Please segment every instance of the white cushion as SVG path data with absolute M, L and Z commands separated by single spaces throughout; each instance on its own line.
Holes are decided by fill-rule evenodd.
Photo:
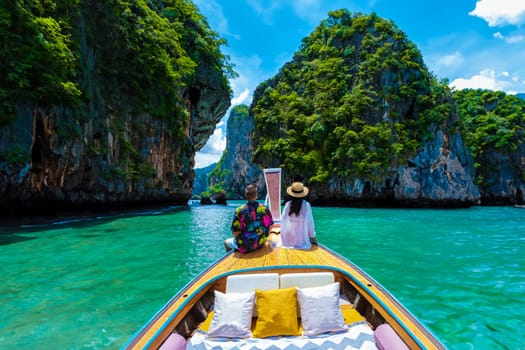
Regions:
M 231 293 L 225 294 L 218 291 L 214 291 L 215 295 L 214 314 L 208 332 L 208 336 L 213 337 L 242 338 L 246 338 L 251 336 L 251 326 L 252 316 L 255 300 L 255 293 Z
M 232 275 L 227 277 L 226 286 L 226 293 L 251 293 L 255 292 L 255 289 L 264 290 L 279 289 L 279 273 L 261 273 L 259 274 L 252 274 Z M 253 317 L 257 317 L 258 315 L 256 306 L 253 311 Z
M 340 308 L 339 297 L 339 283 L 337 282 L 322 287 L 306 288 L 297 288 L 297 294 L 299 305 L 301 312 L 301 319 L 303 330 L 302 335 L 315 335 L 327 332 L 345 331 L 347 328 L 344 323 L 344 319 Z
M 254 274 L 232 275 L 227 277 L 226 286 L 226 293 L 245 293 L 254 292 L 256 288 L 262 290 L 279 289 L 279 277 L 278 273 L 263 273 L 259 274 Z
M 334 276 L 332 272 L 311 272 L 309 273 L 298 273 L 282 274 L 280 277 L 280 288 L 288 288 L 292 287 L 305 288 L 317 287 L 326 285 L 334 283 Z

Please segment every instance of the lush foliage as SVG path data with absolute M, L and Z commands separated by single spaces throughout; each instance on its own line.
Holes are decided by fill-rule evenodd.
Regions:
M 148 1 L 144 0 L 109 0 L 105 1 L 85 0 L 56 1 L 52 0 L 14 0 L 3 2 L 0 6 L 0 70 L 7 73 L 6 79 L 0 82 L 0 125 L 14 120 L 16 103 L 28 103 L 40 106 L 62 104 L 73 106 L 81 101 L 88 102 L 95 98 L 94 94 L 103 94 L 108 103 L 117 111 L 125 104 L 132 113 L 143 112 L 163 118 L 167 116 L 176 117 L 183 112 L 179 89 L 193 82 L 198 64 L 208 65 L 222 76 L 223 82 L 227 86 L 227 78 L 235 74 L 227 57 L 220 52 L 219 47 L 225 43 L 208 25 L 193 3 L 188 0 Z M 93 82 L 101 85 L 93 89 Z
M 228 180 L 231 180 L 231 170 L 224 168 L 223 164 L 224 162 L 224 156 L 226 155 L 226 151 L 224 151 L 223 156 L 219 161 L 216 166 L 208 175 L 208 182 L 209 186 L 207 192 L 209 196 L 214 195 L 222 192 L 226 192 L 230 198 L 232 194 L 227 192 L 226 189 L 228 186 Z M 210 184 L 210 177 L 214 179 L 213 184 Z
M 325 182 L 329 176 L 347 177 L 356 176 L 372 179 L 379 179 L 390 169 L 408 156 L 414 155 L 419 145 L 430 135 L 428 131 L 431 123 L 441 123 L 450 116 L 450 93 L 445 83 L 440 83 L 427 71 L 419 51 L 394 24 L 375 15 L 352 14 L 346 10 L 340 10 L 331 13 L 303 42 L 301 47 L 292 60 L 283 67 L 277 76 L 261 84 L 257 89 L 252 107 L 256 118 L 255 139 L 256 144 L 255 159 L 260 164 L 285 167 L 290 175 L 300 174 L 313 182 Z
M 81 94 L 78 84 L 74 81 L 76 69 L 75 49 L 71 39 L 71 29 L 67 22 L 66 5 L 59 6 L 53 1 L 31 1 L 14 0 L 3 1 L 0 7 L 0 71 L 5 72 L 5 76 L 0 82 L 0 126 L 4 126 L 16 119 L 15 110 L 16 103 L 32 103 L 46 106 L 55 103 L 74 103 Z
M 494 162 L 497 158 L 494 154 L 506 155 L 505 159 L 511 159 L 510 155 L 525 145 L 525 101 L 512 95 L 508 95 L 500 91 L 476 90 L 466 89 L 454 92 L 454 98 L 457 104 L 463 127 L 462 133 L 475 158 L 475 166 L 478 174 L 477 183 L 483 187 L 491 184 L 486 182 L 495 166 Z M 522 180 L 525 181 L 525 169 L 521 171 Z M 519 167 L 521 164 L 510 164 L 514 167 Z
M 236 105 L 231 110 L 228 119 L 227 129 L 228 141 L 227 148 L 223 153 L 219 161 L 214 169 L 208 174 L 209 192 L 212 194 L 220 193 L 224 191 L 228 198 L 236 198 L 240 195 L 238 190 L 234 189 L 240 185 L 235 183 L 231 167 L 232 162 L 233 163 L 237 161 L 231 158 L 240 156 L 242 158 L 243 155 L 235 154 L 236 152 L 228 152 L 228 149 L 233 150 L 232 148 L 236 146 L 234 143 L 239 140 L 235 138 L 236 134 L 242 131 L 243 119 L 249 118 L 249 108 L 245 105 Z
M 184 157 L 192 152 L 192 145 L 186 134 L 189 122 L 188 97 L 181 92 L 210 85 L 231 93 L 227 79 L 236 75 L 228 57 L 221 53 L 220 47 L 226 43 L 210 27 L 191 0 L 11 0 L 0 3 L 0 71 L 6 72 L 6 78 L 0 81 L 0 127 L 9 127 L 16 120 L 19 107 L 60 109 L 68 112 L 55 116 L 54 125 L 56 133 L 62 142 L 81 137 L 87 124 L 98 142 L 87 146 L 88 156 L 97 157 L 108 153 L 108 134 L 118 142 L 119 157 L 105 176 L 109 179 L 137 180 L 155 177 L 155 172 L 140 146 L 141 140 L 151 133 L 145 120 L 151 117 L 157 118 L 177 145 L 176 161 L 182 163 Z M 19 151 L 8 150 L 9 156 L 3 159 L 17 161 L 21 159 Z

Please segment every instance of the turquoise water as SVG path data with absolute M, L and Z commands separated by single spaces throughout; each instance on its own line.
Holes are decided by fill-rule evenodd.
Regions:
M 0 306 L 0 349 L 117 349 L 162 307 L 172 295 L 195 275 L 223 254 L 222 240 L 229 235 L 229 225 L 236 201 L 226 206 L 190 206 L 128 216 L 101 217 L 29 227 L 0 227 Z M 509 207 L 478 207 L 454 210 L 420 210 L 329 208 L 313 207 L 319 241 L 359 265 L 391 292 L 421 320 L 451 349 L 525 349 L 525 210 Z

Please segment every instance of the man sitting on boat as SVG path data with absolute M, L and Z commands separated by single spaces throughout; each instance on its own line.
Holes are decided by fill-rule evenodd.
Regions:
M 231 226 L 233 237 L 225 240 L 224 244 L 227 251 L 234 249 L 242 253 L 245 253 L 257 250 L 263 247 L 269 234 L 270 228 L 273 223 L 272 215 L 266 206 L 256 201 L 258 196 L 258 191 L 256 185 L 248 185 L 245 191 L 245 196 L 248 202 L 240 207 L 236 208 L 234 217 Z

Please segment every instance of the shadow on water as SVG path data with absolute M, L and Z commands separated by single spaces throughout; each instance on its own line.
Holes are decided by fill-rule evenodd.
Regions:
M 15 234 L 1 234 L 0 232 L 0 246 L 3 245 L 7 245 L 35 239 L 37 237 L 30 237 L 22 236 Z
M 119 211 L 113 210 L 105 212 L 74 214 L 67 213 L 50 216 L 36 216 L 15 218 L 11 218 L 0 223 L 0 245 L 6 245 L 31 240 L 39 237 L 24 236 L 23 234 L 37 233 L 44 230 L 60 228 L 81 227 L 87 227 L 105 224 L 111 221 L 128 217 L 161 215 L 190 210 L 190 206 L 168 206 L 166 207 L 144 208 L 132 210 L 125 210 Z M 103 233 L 111 233 L 119 229 L 103 229 Z

